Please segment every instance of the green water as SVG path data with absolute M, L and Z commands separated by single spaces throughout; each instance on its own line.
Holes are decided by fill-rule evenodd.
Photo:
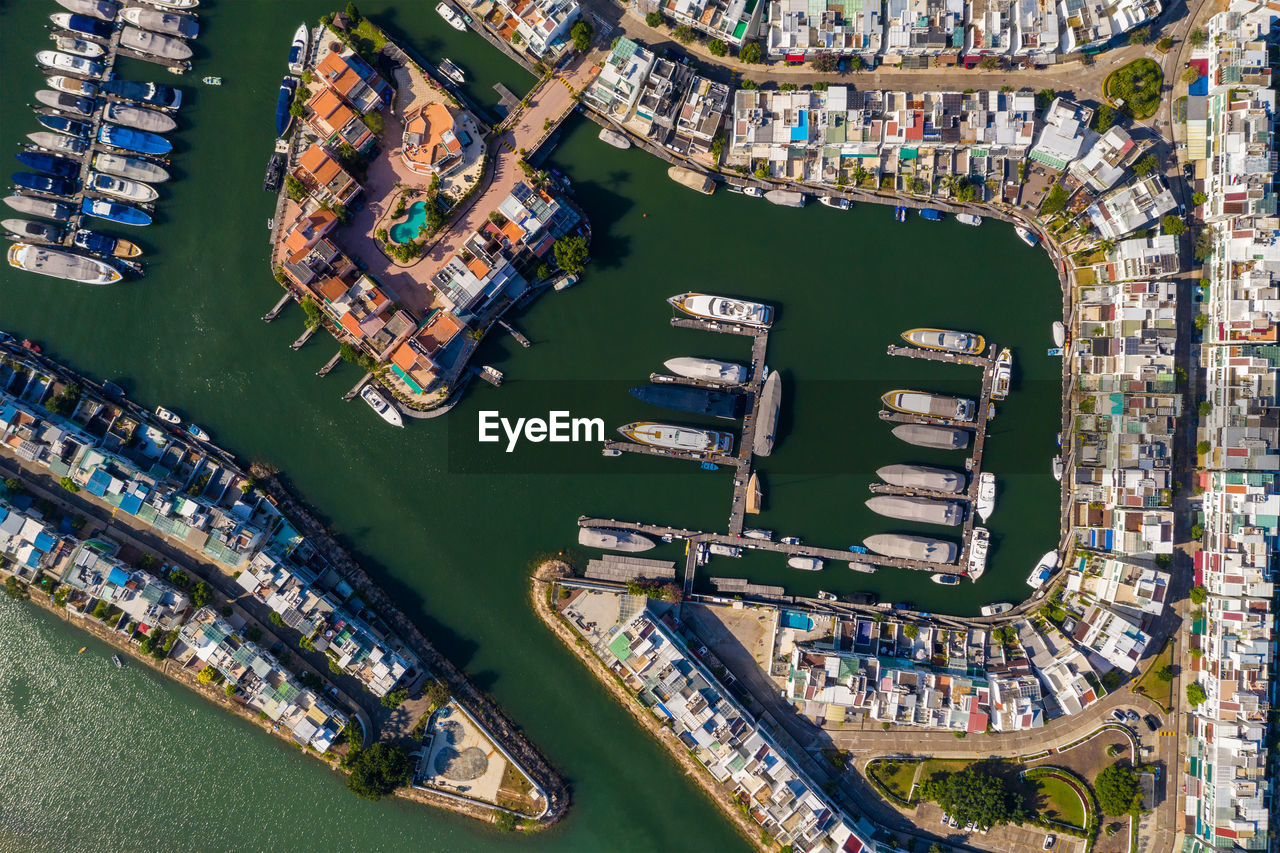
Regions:
M 705 573 L 743 575 L 803 592 L 867 590 L 929 608 L 971 613 L 984 601 L 1022 598 L 1026 572 L 1057 538 L 1056 488 L 1048 472 L 1057 420 L 1058 364 L 1044 355 L 1060 298 L 1050 265 L 1005 227 L 893 222 L 888 208 L 789 210 L 741 196 L 700 197 L 669 182 L 654 159 L 602 145 L 589 123 L 571 124 L 550 163 L 570 175 L 594 226 L 594 264 L 581 285 L 544 296 L 514 322 L 536 343 L 526 351 L 504 336 L 485 341 L 479 359 L 507 373 L 503 389 L 477 384 L 449 417 L 390 430 L 361 403 L 341 403 L 359 373 L 345 364 L 323 380 L 313 375 L 336 349 L 327 338 L 290 351 L 303 319 L 295 307 L 269 326 L 259 319 L 281 294 L 267 270 L 266 222 L 274 201 L 259 189 L 271 146 L 275 97 L 289 40 L 299 21 L 331 10 L 324 2 L 224 0 L 206 5 L 194 76 L 222 75 L 224 88 L 187 85 L 171 183 L 164 188 L 155 226 L 133 234 L 149 253 L 145 280 L 109 288 L 87 288 L 0 269 L 0 328 L 40 340 L 55 358 L 123 385 L 136 400 L 182 410 L 243 458 L 277 464 L 446 652 L 489 690 L 570 780 L 575 804 L 567 821 L 535 839 L 513 839 L 444 813 L 397 803 L 366 804 L 346 795 L 336 777 L 288 747 L 136 667 L 118 673 L 82 634 L 33 608 L 0 602 L 0 849 L 153 850 L 179 834 L 193 849 L 367 849 L 374 838 L 379 849 L 727 849 L 737 840 L 713 808 L 539 623 L 527 603 L 526 575 L 532 557 L 572 546 L 577 515 L 586 513 L 722 530 L 728 517 L 729 474 L 658 459 L 602 459 L 595 445 L 523 446 L 511 455 L 474 441 L 479 409 L 518 415 L 564 409 L 614 425 L 658 415 L 625 393 L 676 354 L 747 358 L 745 341 L 669 328 L 665 297 L 684 290 L 721 291 L 759 298 L 780 306 L 767 360 L 789 383 L 777 452 L 762 464 L 768 506 L 758 525 L 837 547 L 901 525 L 871 516 L 862 505 L 874 468 L 899 460 L 961 464 L 958 456 L 922 453 L 891 438 L 876 416 L 879 394 L 903 384 L 976 394 L 976 371 L 886 357 L 883 348 L 911 325 L 973 328 L 1016 350 L 1016 391 L 993 425 L 986 462 L 1001 478 L 992 561 L 981 584 L 943 590 L 915 576 L 885 571 L 868 578 L 836 565 L 817 575 L 787 571 L 775 557 L 715 561 Z M 468 70 L 473 98 L 495 105 L 494 82 L 523 93 L 532 79 L 473 35 L 455 34 L 424 4 L 361 3 L 361 7 L 427 57 L 446 54 Z M 38 127 L 24 105 L 43 81 L 30 60 L 53 2 L 0 2 L 1 126 L 11 146 Z M 156 78 L 142 63 L 126 62 L 129 77 Z

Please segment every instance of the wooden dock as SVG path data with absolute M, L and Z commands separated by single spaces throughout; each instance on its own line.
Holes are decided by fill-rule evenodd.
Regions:
M 340 349 L 334 356 L 330 358 L 328 362 L 318 370 L 316 375 L 320 377 L 327 376 L 337 365 L 342 359 L 342 354 Z
M 266 315 L 261 318 L 264 322 L 269 323 L 275 320 L 292 299 L 292 294 L 287 291 Z
M 531 347 L 531 342 L 523 334 L 507 321 L 503 319 L 496 320 L 498 325 L 506 331 L 519 342 L 522 347 L 527 348 Z
M 312 337 L 321 326 L 317 325 L 314 326 L 308 326 L 300 336 L 290 345 L 291 349 L 298 350 Z

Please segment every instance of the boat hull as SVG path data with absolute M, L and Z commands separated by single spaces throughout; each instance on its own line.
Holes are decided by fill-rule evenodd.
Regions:
M 99 128 L 98 141 L 116 148 L 134 153 L 150 155 L 167 155 L 172 149 L 171 143 L 164 138 L 150 132 L 108 124 L 104 124 Z
M 727 384 L 743 384 L 748 378 L 747 369 L 742 365 L 710 359 L 687 357 L 681 357 L 668 360 L 663 365 L 678 376 L 687 378 Z
M 765 304 L 700 293 L 689 292 L 668 298 L 668 303 L 687 314 L 700 319 L 765 328 L 770 326 L 772 321 L 772 307 Z
M 307 25 L 303 22 L 295 32 L 291 45 L 287 63 L 290 71 L 295 74 L 301 74 L 304 69 L 308 51 L 310 34 Z
M 19 212 L 51 219 L 58 221 L 66 221 L 72 215 L 73 209 L 70 205 L 46 199 L 17 195 L 12 195 L 3 199 L 6 205 Z
M 152 217 L 144 211 L 130 205 L 119 202 L 111 202 L 99 199 L 86 198 L 82 201 L 81 212 L 86 215 L 122 224 L 141 227 L 151 225 Z
M 83 229 L 76 232 L 72 238 L 72 242 L 77 247 L 98 255 L 108 255 L 120 258 L 134 258 L 142 255 L 142 250 L 135 244 L 130 241 Z
M 112 154 L 103 152 L 96 155 L 93 160 L 92 165 L 95 170 L 102 173 L 144 182 L 151 184 L 167 182 L 170 178 L 170 173 L 160 165 L 145 159 Z
M 88 284 L 103 285 L 117 282 L 123 277 L 117 270 L 102 261 L 71 253 L 25 243 L 16 243 L 8 250 L 8 263 L 15 268 L 51 277 Z
M 915 328 L 902 333 L 901 337 L 910 344 L 926 349 L 964 354 L 979 354 L 986 348 L 984 336 L 973 333 L 931 328 Z
M 52 131 L 80 140 L 88 140 L 92 132 L 92 126 L 86 122 L 62 116 L 50 115 L 38 115 L 37 120 L 40 124 Z
M 60 228 L 47 223 L 30 220 L 18 219 L 6 219 L 0 222 L 0 226 L 10 233 L 27 241 L 57 242 L 61 232 Z
M 967 478 L 962 473 L 942 468 L 902 464 L 881 467 L 876 473 L 885 483 L 902 488 L 921 489 L 958 494 L 964 491 Z
M 193 54 L 192 48 L 180 39 L 131 26 L 125 26 L 120 33 L 119 42 L 121 46 L 167 60 L 183 61 L 191 58 Z
M 68 196 L 75 192 L 76 182 L 46 175 L 24 172 L 19 172 L 11 175 L 11 179 L 16 186 L 27 190 L 61 196 Z
M 293 122 L 293 116 L 290 111 L 297 83 L 292 77 L 285 77 L 282 81 L 278 94 L 276 109 L 276 128 L 278 137 L 282 137 L 287 133 Z
M 170 116 L 158 111 L 116 102 L 109 104 L 104 111 L 104 118 L 108 121 L 121 126 L 154 133 L 162 133 L 174 130 L 177 126 L 176 121 Z
M 158 197 L 158 191 L 146 184 L 125 178 L 90 172 L 89 177 L 89 188 L 121 200 L 145 204 L 155 201 Z
M 584 527 L 579 529 L 578 541 L 580 545 L 600 549 L 634 553 L 650 550 L 657 544 L 642 534 L 629 530 L 600 527 Z
M 46 106 L 82 117 L 89 117 L 95 108 L 92 100 L 62 92 L 50 90 L 40 90 L 35 93 L 36 100 Z
M 868 549 L 883 556 L 937 563 L 952 563 L 957 555 L 957 546 L 952 542 L 927 537 L 899 534 L 878 534 L 866 538 L 862 542 Z
M 899 439 L 916 446 L 938 449 L 963 449 L 968 446 L 971 436 L 969 431 L 956 428 L 916 424 L 902 424 L 892 429 L 892 434 Z
M 62 12 L 49 15 L 55 25 L 64 29 L 98 38 L 110 38 L 114 31 L 114 26 L 107 21 L 77 13 Z
M 666 409 L 727 419 L 737 419 L 742 417 L 746 400 L 738 393 L 677 384 L 650 384 L 629 389 L 632 395 L 643 402 Z
M 120 12 L 120 4 L 111 0 L 55 0 L 60 6 L 75 14 L 88 16 L 108 22 L 114 21 Z
M 619 433 L 637 443 L 667 450 L 697 453 L 731 453 L 733 442 L 733 435 L 726 432 L 650 422 L 636 422 L 619 428 Z
M 866 500 L 867 507 L 877 514 L 890 518 L 923 523 L 954 526 L 963 523 L 964 511 L 959 502 L 907 496 L 891 495 L 881 495 Z
M 124 10 L 120 15 L 121 19 L 134 26 L 167 35 L 193 39 L 197 37 L 199 32 L 199 21 L 195 16 L 142 7 L 132 7 Z
M 889 408 L 902 413 L 960 421 L 972 422 L 976 405 L 972 400 L 909 390 L 895 390 L 882 395 L 882 402 Z
M 128 100 L 169 109 L 179 109 L 182 99 L 182 90 L 167 85 L 147 82 L 111 80 L 102 82 L 99 86 L 102 92 L 115 95 Z
M 22 164 L 38 172 L 54 177 L 66 179 L 72 179 L 78 177 L 82 164 L 72 159 L 42 152 L 24 151 L 14 155 Z

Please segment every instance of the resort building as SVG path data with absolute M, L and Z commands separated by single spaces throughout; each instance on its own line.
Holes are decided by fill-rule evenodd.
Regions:
M 1091 267 L 1097 282 L 1106 283 L 1133 280 L 1155 280 L 1171 276 L 1181 271 L 1181 262 L 1177 236 L 1161 235 L 1131 238 L 1114 243 L 1112 247 L 1106 251 L 1105 260 Z
M 1073 161 L 1087 152 L 1098 137 L 1089 127 L 1094 110 L 1060 97 L 1055 99 L 1046 110 L 1043 119 L 1043 124 L 1028 157 L 1056 171 L 1064 171 Z
M 311 288 L 317 303 L 338 328 L 338 338 L 351 343 L 381 361 L 392 348 L 405 340 L 415 327 L 413 319 L 390 299 L 369 275 L 361 273 L 351 284 L 342 278 L 331 276 L 319 281 Z
M 350 106 L 331 88 L 321 86 L 306 103 L 306 121 L 312 131 L 327 148 L 335 151 L 344 143 L 360 153 L 370 150 L 376 142 L 376 137 L 359 114 Z
M 883 54 L 887 56 L 910 57 L 937 56 L 946 52 L 955 58 L 965 46 L 965 26 L 968 0 L 885 0 L 885 15 L 887 23 Z
M 103 540 L 95 539 L 77 543 L 63 569 L 59 580 L 84 596 L 82 611 L 87 612 L 95 601 L 101 601 L 120 610 L 122 623 L 127 620 L 137 624 L 136 630 L 149 635 L 153 629 L 168 631 L 176 629 L 181 624 L 191 601 L 185 592 L 145 571 L 128 566 L 115 557 L 119 546 Z
M 581 13 L 577 0 L 496 0 L 486 18 L 502 38 L 536 58 L 542 58 L 550 54 L 558 54 L 567 47 L 569 34 L 574 24 L 580 19 Z
M 619 121 L 625 120 L 638 100 L 642 86 L 656 60 L 652 52 L 624 36 L 619 38 L 606 58 L 598 75 L 582 94 L 586 102 L 603 113 Z
M 1134 673 L 1151 639 L 1138 625 L 1124 616 L 1104 606 L 1095 605 L 1088 608 L 1078 622 L 1072 634 L 1072 639 L 1089 654 L 1090 662 L 1095 671 L 1102 672 L 1115 668 L 1130 674 Z
M 40 518 L 38 512 L 30 508 L 30 500 L 20 500 L 18 496 L 11 496 L 10 502 L 0 501 L 0 555 L 13 564 L 11 569 L 21 576 L 29 579 L 37 577 L 40 572 L 54 565 L 61 541 L 57 532 Z M 29 504 L 24 512 L 17 507 L 18 502 Z
M 1010 54 L 1015 48 L 1015 23 L 1018 12 L 1018 0 L 972 0 L 964 48 L 965 57 L 1002 56 Z
M 360 193 L 361 187 L 349 173 L 318 143 L 313 143 L 303 154 L 292 174 L 302 183 L 308 193 L 319 200 L 331 204 L 347 205 Z
M 768 18 L 765 45 L 770 56 L 784 58 L 790 62 L 803 61 L 816 53 L 828 53 L 859 56 L 864 62 L 872 63 L 882 47 L 883 24 L 882 20 L 883 0 L 828 0 L 816 6 L 806 0 L 773 0 L 767 4 Z
M 1136 149 L 1132 139 L 1124 129 L 1117 125 L 1111 127 L 1097 140 L 1083 157 L 1071 163 L 1070 174 L 1082 183 L 1099 193 L 1105 192 L 1115 185 L 1125 173 L 1124 163 Z
M 465 131 L 457 124 L 449 107 L 440 102 L 431 102 L 419 106 L 404 117 L 404 127 L 400 159 L 410 171 L 423 176 L 445 175 L 462 164 L 464 147 L 470 142 Z
M 314 71 L 315 78 L 324 82 L 326 86 L 360 115 L 378 110 L 390 103 L 394 93 L 392 87 L 357 54 L 350 51 L 343 52 L 329 51 L 316 64 Z
M 1150 174 L 1094 202 L 1087 210 L 1087 215 L 1104 240 L 1115 241 L 1139 229 L 1152 226 L 1164 216 L 1176 209 L 1177 203 L 1162 176 L 1157 174 Z
M 1018 56 L 1027 56 L 1033 59 L 1042 59 L 1050 57 L 1059 51 L 1061 39 L 1061 29 L 1057 0 L 1017 0 L 1011 12 L 1014 17 L 1014 46 L 1013 53 Z
M 695 75 L 691 80 L 675 122 L 675 139 L 666 143 L 678 153 L 709 153 L 729 110 L 732 92 L 728 85 Z

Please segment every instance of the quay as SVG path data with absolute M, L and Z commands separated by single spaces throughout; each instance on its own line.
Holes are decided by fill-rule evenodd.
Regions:
M 290 345 L 291 349 L 298 350 L 311 338 L 320 327 L 319 324 L 314 326 L 308 326 L 300 336 Z
M 267 314 L 262 317 L 263 322 L 269 323 L 276 319 L 286 306 L 292 301 L 293 297 L 292 293 L 286 289 L 286 292 Z
M 322 377 L 327 376 L 337 365 L 342 359 L 341 351 L 339 351 L 324 364 L 316 374 L 317 376 Z

